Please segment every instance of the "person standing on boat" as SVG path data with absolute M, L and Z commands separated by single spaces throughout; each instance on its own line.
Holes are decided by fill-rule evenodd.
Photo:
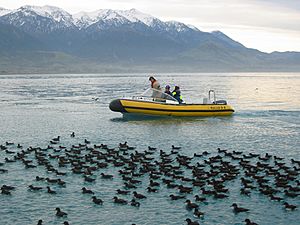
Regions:
M 180 87 L 179 86 L 175 86 L 175 87 L 172 93 L 174 98 L 179 102 L 179 104 L 183 103 L 183 100 L 181 94 Z
M 151 77 L 150 75 L 149 80 L 151 83 L 151 87 L 153 91 L 152 96 L 154 99 L 159 101 L 162 97 L 162 94 L 160 85 L 158 81 L 152 76 Z
M 149 80 L 151 83 L 151 88 L 159 90 L 161 90 L 161 88 L 159 83 L 152 75 L 151 77 L 150 75 Z

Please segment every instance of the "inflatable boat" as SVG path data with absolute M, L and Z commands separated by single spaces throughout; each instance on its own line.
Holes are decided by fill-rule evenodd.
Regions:
M 119 112 L 125 114 L 141 114 L 145 115 L 166 116 L 196 117 L 219 116 L 229 116 L 233 114 L 234 110 L 225 100 L 216 100 L 216 96 L 214 91 L 210 90 L 208 94 L 208 98 L 203 98 L 203 104 L 193 104 L 179 103 L 173 96 L 166 94 L 158 90 L 150 88 L 140 95 L 127 98 L 126 97 L 118 99 L 111 101 L 109 105 L 110 110 L 115 112 Z

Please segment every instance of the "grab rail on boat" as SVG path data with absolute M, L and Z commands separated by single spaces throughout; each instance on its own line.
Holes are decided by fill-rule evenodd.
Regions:
M 209 100 L 209 101 L 214 103 L 215 105 L 216 103 L 216 98 L 215 91 L 213 90 L 209 90 L 208 94 Z M 211 98 L 213 94 L 213 100 L 212 102 Z

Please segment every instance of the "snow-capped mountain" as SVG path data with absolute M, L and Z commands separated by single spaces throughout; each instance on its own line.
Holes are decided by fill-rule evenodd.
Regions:
M 175 21 L 168 21 L 164 23 L 166 24 L 166 30 L 172 32 L 186 32 L 191 30 L 191 28 L 183 23 L 182 23 Z
M 298 53 L 292 54 L 266 54 L 254 49 L 249 49 L 220 31 L 204 32 L 192 25 L 188 25 L 177 21 L 163 21 L 157 18 L 134 9 L 126 10 L 119 10 L 103 9 L 90 12 L 81 12 L 73 15 L 57 7 L 49 6 L 31 6 L 27 5 L 14 10 L 0 8 L 0 59 L 3 54 L 15 57 L 24 54 L 19 60 L 29 60 L 28 65 L 36 65 L 36 68 L 44 68 L 39 65 L 48 66 L 48 60 L 52 61 L 56 65 L 60 65 L 65 58 L 65 64 L 69 66 L 70 60 L 76 59 L 74 67 L 94 68 L 86 65 L 89 61 L 109 65 L 123 64 L 132 66 L 141 65 L 145 66 L 153 65 L 170 68 L 179 67 L 184 69 L 189 68 L 205 69 L 239 68 L 246 69 L 248 64 L 250 69 L 254 67 L 263 68 L 271 62 L 278 68 L 289 63 L 294 65 L 300 65 L 300 57 Z M 1 69 L 12 61 L 5 63 L 0 60 Z
M 100 30 L 105 30 L 111 27 L 120 27 L 123 25 L 138 25 L 143 28 L 147 30 L 151 29 L 152 30 L 159 33 L 168 33 L 172 34 L 180 32 L 184 32 L 194 30 L 200 31 L 198 29 L 192 28 L 182 23 L 174 21 L 170 21 L 164 22 L 159 19 L 147 14 L 141 12 L 135 9 L 125 10 L 118 10 L 104 9 L 91 12 L 81 12 L 73 15 L 74 23 L 79 29 L 84 29 L 94 25 L 98 24 L 97 28 Z
M 125 10 L 119 10 L 103 9 L 90 12 L 82 12 L 72 15 L 60 8 L 52 6 L 34 6 L 26 5 L 14 10 L 9 10 L 0 8 L 0 19 L 1 21 L 15 26 L 27 31 L 36 31 L 50 32 L 62 29 L 68 29 L 72 28 L 82 30 L 89 28 L 91 26 L 97 27 L 98 31 L 110 29 L 112 27 L 121 27 L 124 25 L 138 25 L 147 30 L 151 29 L 156 32 L 163 33 L 169 33 L 171 34 L 192 31 L 192 32 L 199 31 L 197 28 L 174 21 L 170 21 L 164 22 L 159 19 L 147 14 L 141 12 L 135 9 Z M 29 30 L 31 25 L 33 30 Z
M 29 15 L 33 12 L 40 16 L 48 18 L 53 20 L 59 23 L 63 23 L 65 26 L 70 27 L 68 26 L 73 26 L 73 20 L 72 15 L 65 11 L 60 8 L 52 6 L 48 6 L 48 5 L 42 7 L 40 6 L 33 6 L 27 5 L 22 7 L 15 11 L 21 11 L 25 12 L 25 16 L 27 12 L 28 14 L 26 15 Z
M 0 17 L 7 14 L 11 12 L 12 11 L 1 7 L 0 8 Z
M 159 24 L 163 24 L 163 22 L 156 18 L 147 14 L 142 13 L 135 9 L 125 10 L 118 10 L 104 9 L 103 9 L 91 12 L 81 12 L 73 15 L 74 22 L 77 26 L 79 29 L 85 28 L 91 25 L 100 21 L 107 22 L 112 22 L 112 20 L 115 24 L 130 23 L 142 23 L 150 27 Z
M 72 15 L 61 9 L 57 7 L 49 6 L 42 6 L 44 7 L 36 6 L 31 6 L 27 5 L 19 8 L 15 10 L 11 10 L 10 12 L 6 13 L 0 17 L 0 21 L 9 24 L 13 25 L 16 27 L 28 32 L 44 32 L 48 33 L 57 30 L 69 28 L 74 27 Z
M 105 10 L 99 10 L 92 12 L 81 12 L 73 16 L 73 20 L 75 25 L 80 29 L 86 28 L 100 21 L 107 24 L 113 24 L 117 25 L 118 24 L 122 24 L 130 22 L 125 18 L 114 11 L 107 9 L 109 10 L 103 9 Z
M 127 40 L 135 39 L 140 42 L 149 41 L 159 44 L 171 46 L 173 45 L 189 46 L 193 46 L 205 41 L 210 40 L 221 42 L 237 47 L 242 47 L 242 45 L 234 41 L 220 31 L 211 33 L 203 32 L 194 26 L 175 21 L 163 21 L 157 18 L 134 9 L 126 10 L 119 10 L 103 9 L 90 12 L 81 12 L 73 15 L 60 8 L 52 6 L 34 6 L 26 5 L 14 10 L 0 8 L 0 22 L 6 24 L 12 25 L 16 28 L 28 33 L 37 39 L 41 36 L 46 37 L 50 42 L 54 40 L 64 46 L 67 41 L 67 46 L 73 46 L 74 42 L 84 37 L 86 38 L 85 42 L 95 39 L 103 38 L 105 36 L 114 34 L 115 36 L 110 38 L 118 40 L 117 35 L 126 35 L 121 40 Z M 105 38 L 104 42 L 108 41 L 109 37 Z

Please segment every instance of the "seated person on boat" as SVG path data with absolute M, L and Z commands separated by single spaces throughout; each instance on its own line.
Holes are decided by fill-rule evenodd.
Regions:
M 175 88 L 172 93 L 174 98 L 180 103 L 178 104 L 182 104 L 183 102 L 183 100 L 181 94 L 180 87 L 179 86 L 175 86 Z

